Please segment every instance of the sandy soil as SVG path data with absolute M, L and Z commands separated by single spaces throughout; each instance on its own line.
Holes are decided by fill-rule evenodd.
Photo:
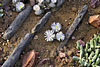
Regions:
M 95 9 L 91 8 L 89 2 L 91 0 L 74 0 L 76 1 L 70 0 L 71 1 L 67 0 L 66 0 L 63 5 L 61 9 L 60 10 L 56 12 L 51 15 L 48 21 L 42 29 L 36 34 L 38 37 L 38 39 L 34 39 L 34 37 L 25 49 L 17 62 L 14 67 L 20 67 L 21 65 L 22 55 L 27 52 L 34 49 L 34 50 L 38 51 L 40 55 L 38 61 L 36 65 L 36 67 L 49 67 L 49 65 L 54 64 L 52 65 L 57 66 L 57 61 L 56 63 L 54 58 L 51 63 L 46 63 L 48 64 L 42 65 L 43 66 L 38 65 L 38 62 L 44 58 L 47 58 L 52 56 L 51 52 L 54 51 L 61 42 L 59 42 L 56 40 L 55 40 L 52 42 L 47 42 L 43 39 L 46 39 L 44 38 L 44 34 L 45 30 L 46 30 L 50 29 L 50 25 L 54 22 L 58 22 L 62 24 L 62 30 L 65 34 L 67 28 L 69 28 L 75 18 L 84 5 L 88 5 L 89 7 L 87 12 L 81 22 L 78 26 L 76 30 L 73 34 L 72 36 L 73 36 L 76 38 L 74 39 L 71 38 L 67 44 L 66 43 L 67 51 L 72 51 L 74 55 L 75 54 L 74 51 L 75 45 L 77 40 L 81 39 L 86 42 L 90 40 L 90 38 L 94 35 L 92 34 L 96 34 L 100 33 L 100 29 L 99 31 L 98 29 L 94 27 L 89 24 L 88 25 L 88 20 L 89 16 L 97 14 L 100 14 L 100 7 L 98 7 Z M 33 10 L 29 16 L 18 30 L 14 35 L 9 41 L 9 42 L 6 41 L 1 38 L 0 39 L 0 48 L 2 48 L 2 51 L 0 51 L 0 63 L 3 63 L 8 57 L 14 49 L 17 46 L 21 39 L 22 37 L 23 39 L 24 35 L 31 31 L 31 30 L 40 19 L 41 17 L 35 15 Z M 12 17 L 5 16 L 2 18 L 0 18 L 0 28 L 3 28 L 0 31 L 0 33 L 4 32 L 8 27 L 14 19 L 18 14 L 18 13 L 10 11 L 8 12 L 12 14 Z M 77 61 L 76 63 L 74 62 L 70 62 L 63 66 L 63 67 L 67 67 L 69 66 L 71 67 L 75 65 L 75 67 L 78 67 Z M 74 8 L 78 9 L 74 11 L 73 8 Z M 71 60 L 72 57 L 73 56 L 69 56 Z

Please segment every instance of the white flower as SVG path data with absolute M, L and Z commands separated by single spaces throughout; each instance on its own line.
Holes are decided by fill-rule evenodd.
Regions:
M 21 0 L 12 0 L 12 3 L 15 4 Z
M 46 39 L 44 40 L 49 41 L 53 41 L 55 37 L 54 31 L 52 30 L 46 30 L 44 34 L 45 34 Z
M 58 32 L 56 35 L 56 39 L 59 41 L 62 40 L 62 42 L 65 38 L 65 36 L 62 32 Z
M 25 8 L 25 6 L 23 2 L 17 2 L 16 7 L 16 11 L 19 12 L 23 9 Z
M 34 4 L 33 9 L 36 11 L 40 10 L 40 6 L 39 5 L 35 5 Z
M 54 32 L 59 32 L 61 29 L 61 24 L 60 23 L 56 23 L 54 22 L 51 26 L 52 30 L 56 31 Z
M 49 6 L 51 7 L 55 7 L 56 5 L 54 3 L 50 3 Z
M 38 0 L 39 3 L 41 3 L 45 0 Z
M 56 0 L 51 0 L 52 3 L 56 3 L 58 1 Z
M 34 13 L 37 15 L 39 15 L 43 13 L 43 11 L 41 10 L 39 10 Z

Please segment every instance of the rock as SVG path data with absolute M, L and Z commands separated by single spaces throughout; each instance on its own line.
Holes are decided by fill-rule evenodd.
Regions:
M 0 51 L 2 51 L 3 50 L 0 46 Z
M 76 7 L 72 7 L 72 11 L 75 12 L 77 11 L 77 8 Z
M 95 16 L 90 16 L 89 21 L 90 24 L 98 28 L 99 30 L 100 28 L 100 15 L 93 15 Z
M 67 52 L 68 57 L 69 56 L 72 55 L 73 52 L 71 50 Z
M 60 59 L 61 58 L 66 57 L 66 54 L 61 52 L 59 52 Z
M 81 40 L 78 40 L 80 44 L 80 45 L 85 46 L 85 42 Z
M 74 35 L 73 37 L 72 35 L 72 39 L 75 39 Z
M 42 62 L 41 60 L 39 64 L 42 65 L 46 63 L 48 61 L 50 61 L 50 58 L 46 58 L 42 60 Z
M 36 35 L 35 34 L 34 39 L 38 39 L 38 35 Z
M 30 0 L 30 5 L 33 6 L 35 5 L 35 0 Z
M 29 52 L 24 55 L 22 63 L 22 67 L 34 67 L 37 60 L 38 56 L 39 53 L 34 50 L 33 50 Z
M 63 52 L 65 50 L 62 48 L 60 48 L 60 51 Z
M 52 65 L 48 66 L 51 67 L 55 67 Z
M 96 8 L 99 4 L 100 6 L 100 0 L 91 0 L 90 5 L 91 3 L 92 8 Z

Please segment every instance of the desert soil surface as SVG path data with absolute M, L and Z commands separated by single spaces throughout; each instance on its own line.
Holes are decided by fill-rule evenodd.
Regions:
M 81 39 L 85 42 L 89 41 L 93 35 L 93 34 L 97 34 L 100 33 L 100 30 L 94 27 L 89 24 L 88 23 L 89 16 L 97 14 L 100 14 L 100 6 L 99 6 L 96 8 L 95 9 L 91 8 L 90 4 L 90 0 L 65 0 L 65 1 L 61 8 L 56 12 L 51 14 L 51 15 L 48 21 L 42 29 L 36 34 L 35 38 L 33 38 L 26 48 L 25 48 L 20 57 L 16 63 L 14 67 L 21 67 L 22 63 L 22 60 L 23 56 L 25 53 L 30 51 L 34 49 L 35 50 L 40 53 L 39 54 L 38 60 L 35 67 L 49 67 L 50 65 L 54 65 L 55 67 L 59 67 L 61 66 L 58 66 L 58 63 L 54 57 L 51 61 L 52 62 L 47 62 L 47 63 L 43 65 L 39 65 L 38 63 L 43 59 L 46 58 L 51 57 L 53 56 L 53 52 L 55 52 L 55 50 L 57 47 L 61 42 L 60 40 L 60 42 L 56 40 L 52 41 L 54 42 L 49 42 L 45 41 L 44 34 L 45 31 L 52 28 L 50 28 L 50 27 L 53 22 L 58 22 L 62 24 L 62 30 L 64 34 L 71 25 L 78 14 L 80 10 L 81 10 L 84 5 L 88 5 L 88 10 L 85 15 L 81 22 L 78 26 L 77 28 L 70 39 L 66 45 L 68 55 L 71 61 L 72 59 L 72 58 L 75 54 L 75 47 L 76 41 Z M 4 62 L 12 52 L 16 46 L 17 46 L 20 41 L 25 35 L 26 34 L 30 32 L 31 30 L 42 17 L 41 16 L 37 16 L 33 13 L 35 12 L 33 10 L 27 19 L 26 19 L 22 25 L 14 35 L 14 37 L 13 35 L 9 41 L 7 40 L 2 40 L 4 39 L 0 38 L 0 64 L 4 63 Z M 13 12 L 10 10 L 7 12 L 13 16 L 10 17 L 6 15 L 2 18 L 0 18 L 0 34 L 5 31 L 16 17 L 18 14 L 17 12 Z M 67 63 L 61 67 L 78 67 L 79 65 L 76 63 L 78 62 L 70 61 L 72 62 Z M 72 39 L 72 37 L 75 37 L 75 39 Z M 71 51 L 71 55 L 70 53 Z

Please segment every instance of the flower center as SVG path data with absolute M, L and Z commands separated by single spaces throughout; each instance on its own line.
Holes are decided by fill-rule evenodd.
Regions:
M 21 6 L 22 5 L 18 6 L 21 7 Z
M 36 10 L 39 10 L 37 7 Z
M 62 37 L 62 35 L 59 36 Z
M 49 34 L 48 36 L 50 37 L 52 35 Z
M 58 28 L 58 26 L 55 27 Z

